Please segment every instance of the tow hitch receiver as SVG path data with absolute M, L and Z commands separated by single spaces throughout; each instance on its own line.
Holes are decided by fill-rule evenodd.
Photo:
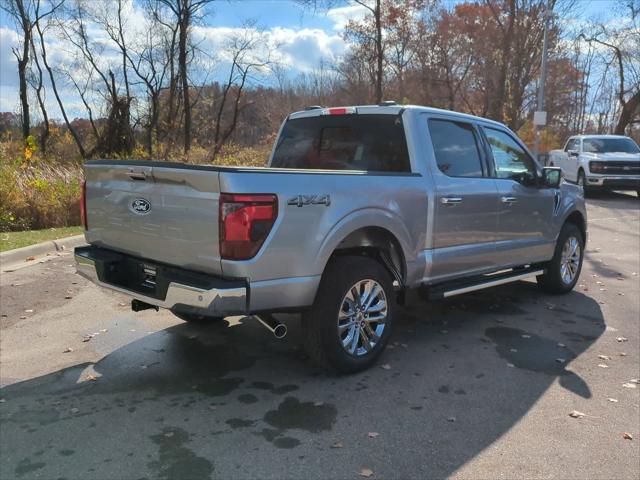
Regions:
M 155 309 L 153 310 L 159 311 L 159 307 L 154 305 L 149 304 L 136 299 L 131 300 L 131 307 L 132 311 L 137 312 L 150 309 Z

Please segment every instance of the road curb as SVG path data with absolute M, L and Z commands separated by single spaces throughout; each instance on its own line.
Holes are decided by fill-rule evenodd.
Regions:
M 68 250 L 86 243 L 83 235 L 77 235 L 44 242 L 3 252 L 0 253 L 0 262 L 3 270 L 10 265 L 27 262 L 27 258 L 41 256 L 50 253 Z

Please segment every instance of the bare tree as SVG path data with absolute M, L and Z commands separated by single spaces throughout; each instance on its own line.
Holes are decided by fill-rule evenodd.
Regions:
M 12 48 L 12 51 L 17 61 L 18 66 L 19 88 L 21 111 L 22 135 L 25 140 L 30 134 L 30 110 L 28 98 L 28 86 L 27 79 L 30 60 L 31 42 L 34 12 L 35 7 L 32 0 L 3 0 L 2 7 L 14 20 L 20 32 L 21 42 L 21 48 Z
M 218 102 L 215 124 L 213 148 L 211 155 L 211 161 L 215 159 L 236 128 L 239 114 L 247 105 L 241 103 L 243 93 L 251 74 L 267 67 L 271 64 L 272 49 L 268 47 L 261 55 L 256 55 L 256 50 L 265 45 L 265 39 L 263 34 L 252 25 L 248 25 L 241 34 L 234 37 L 230 40 L 228 48 L 232 56 L 231 66 L 227 80 L 223 87 L 220 101 Z M 227 106 L 228 101 L 231 105 L 230 118 L 227 125 L 223 127 L 223 114 Z
M 202 9 L 214 0 L 157 0 L 162 4 L 166 6 L 174 15 L 174 21 L 178 31 L 178 71 L 177 75 L 179 83 L 181 87 L 183 112 L 184 118 L 184 142 L 183 146 L 185 154 L 189 152 L 192 140 L 192 117 L 191 113 L 192 105 L 190 98 L 188 69 L 189 63 L 189 43 L 190 31 L 194 21 L 198 19 Z

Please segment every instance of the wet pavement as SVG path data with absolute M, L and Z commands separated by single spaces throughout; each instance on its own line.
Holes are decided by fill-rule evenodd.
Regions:
M 363 373 L 343 377 L 323 374 L 311 365 L 299 345 L 299 317 L 281 316 L 290 328 L 285 340 L 276 340 L 252 318 L 235 317 L 207 327 L 186 324 L 166 312 L 131 313 L 125 297 L 98 289 L 74 274 L 69 256 L 56 256 L 43 263 L 1 274 L 2 320 L 0 360 L 0 479 L 83 479 L 330 478 L 358 478 L 363 468 L 373 471 L 371 478 L 545 478 L 637 478 L 640 474 L 640 385 L 631 381 L 639 378 L 640 246 L 640 202 L 633 196 L 615 194 L 589 199 L 590 235 L 580 286 L 567 296 L 543 295 L 533 282 L 522 282 L 428 304 L 413 295 L 401 310 L 390 345 L 375 367 Z M 581 419 L 568 416 L 574 409 L 585 414 Z M 624 431 L 635 439 L 623 439 Z

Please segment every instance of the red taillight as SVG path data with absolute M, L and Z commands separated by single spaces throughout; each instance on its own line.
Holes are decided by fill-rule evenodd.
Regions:
M 219 204 L 219 224 L 220 254 L 223 259 L 236 260 L 246 260 L 255 256 L 267 237 L 277 217 L 277 197 L 272 194 L 235 194 L 221 193 Z
M 86 181 L 83 181 L 81 187 L 80 210 L 80 217 L 81 223 L 85 230 L 89 229 L 88 228 L 87 218 L 86 203 Z

